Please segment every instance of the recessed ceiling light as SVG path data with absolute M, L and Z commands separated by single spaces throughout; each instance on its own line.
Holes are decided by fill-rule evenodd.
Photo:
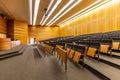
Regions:
M 53 12 L 61 2 L 63 0 L 57 0 L 56 4 L 54 6 L 45 19 L 42 24 L 43 25 L 51 15 Z
M 41 0 L 35 0 L 35 4 L 34 11 L 34 16 L 33 25 L 35 25 L 37 17 L 39 7 L 40 1 Z

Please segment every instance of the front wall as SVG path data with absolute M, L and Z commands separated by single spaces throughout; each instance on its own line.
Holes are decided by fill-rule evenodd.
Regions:
M 0 15 L 0 38 L 6 38 L 7 29 L 6 20 L 7 19 L 3 19 Z
M 50 38 L 59 37 L 59 27 L 47 27 L 33 26 L 29 26 L 28 30 L 29 36 L 29 38 L 36 38 L 37 41 L 42 40 L 49 39 Z
M 27 44 L 28 42 L 28 23 L 23 21 L 16 21 L 15 19 L 14 24 L 14 39 L 16 39 L 20 40 L 22 44 Z
M 106 32 L 111 31 L 120 30 L 120 9 L 119 11 L 120 5 L 120 0 L 113 0 L 112 3 L 111 3 L 108 5 L 102 6 L 102 7 L 91 12 L 83 16 L 82 16 L 76 20 L 72 22 L 66 24 L 62 26 L 60 26 L 60 36 L 65 36 L 68 35 L 66 36 L 76 35 L 74 36 L 78 35 L 87 34 L 93 33 Z M 78 32 L 75 32 L 76 31 Z

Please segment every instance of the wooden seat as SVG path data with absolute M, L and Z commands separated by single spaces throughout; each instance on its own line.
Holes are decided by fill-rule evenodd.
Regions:
M 72 48 L 69 53 L 69 58 L 73 58 L 74 54 L 74 52 L 75 52 Z
M 64 47 L 60 45 L 56 45 L 59 46 L 61 48 L 62 48 Z
M 65 66 L 65 73 L 67 70 L 67 52 L 63 49 L 62 48 L 57 46 L 56 49 L 58 55 L 62 62 L 64 62 Z
M 107 53 L 108 53 L 110 45 L 109 47 L 109 45 L 105 45 L 101 44 L 100 47 L 100 52 Z
M 112 49 L 117 50 L 119 50 L 120 44 L 120 42 L 113 42 L 112 45 Z
M 38 48 L 44 52 L 45 52 L 45 44 L 40 44 L 39 43 Z
M 69 55 L 70 49 L 71 48 L 68 48 L 66 49 L 67 55 Z
M 86 55 L 91 57 L 95 57 L 97 49 L 95 48 L 89 47 L 87 52 Z
M 81 53 L 76 51 L 74 55 L 73 60 L 74 62 L 79 63 L 80 59 L 81 55 L 82 57 Z
M 47 45 L 45 45 L 45 51 L 47 51 L 49 53 L 53 54 L 53 51 L 54 47 Z

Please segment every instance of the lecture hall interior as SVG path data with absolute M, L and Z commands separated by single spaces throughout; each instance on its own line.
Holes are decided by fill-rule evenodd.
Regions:
M 0 0 L 0 80 L 120 80 L 120 0 Z

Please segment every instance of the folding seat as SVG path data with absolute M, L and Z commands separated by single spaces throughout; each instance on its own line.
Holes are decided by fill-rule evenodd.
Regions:
M 39 43 L 38 48 L 44 52 L 45 52 L 45 44 L 40 44 Z
M 119 50 L 120 46 L 120 42 L 112 42 L 112 48 L 111 49 L 115 50 Z
M 76 48 L 76 46 L 75 45 L 71 45 L 71 48 L 68 56 L 71 60 L 73 58 Z
M 45 49 L 48 53 L 53 54 L 53 51 L 54 47 L 47 45 L 46 44 Z
M 113 39 L 112 44 L 112 45 L 111 49 L 114 50 L 119 50 L 120 48 L 120 38 L 118 37 L 112 37 L 112 41 Z
M 69 55 L 70 49 L 71 48 L 67 48 L 66 51 L 67 51 L 67 55 Z
M 97 52 L 97 49 L 96 48 L 88 47 L 88 49 L 86 53 L 87 56 L 91 57 L 95 57 Z
M 70 57 L 68 58 L 73 58 L 75 51 L 76 50 L 71 49 L 68 56 Z
M 67 52 L 63 49 L 59 47 L 56 47 L 56 50 L 59 57 L 59 61 L 60 59 L 63 65 L 64 62 L 65 66 L 65 71 L 67 71 Z
M 67 52 L 67 54 L 68 56 L 72 47 L 72 44 L 68 44 L 70 43 L 66 44 L 66 49 L 65 49 Z
M 80 52 L 76 51 L 74 55 L 73 60 L 74 62 L 79 63 L 80 59 L 82 62 L 82 57 L 81 59 L 82 54 Z
M 75 52 L 73 59 L 74 62 L 78 63 L 81 62 L 79 61 L 84 62 L 84 58 L 86 49 L 85 46 L 79 46 L 78 44 L 77 49 Z
M 111 56 L 112 53 L 111 52 L 112 40 L 113 39 L 102 39 L 100 43 L 100 46 L 99 51 L 103 53 L 108 53 L 106 54 L 110 53 Z

